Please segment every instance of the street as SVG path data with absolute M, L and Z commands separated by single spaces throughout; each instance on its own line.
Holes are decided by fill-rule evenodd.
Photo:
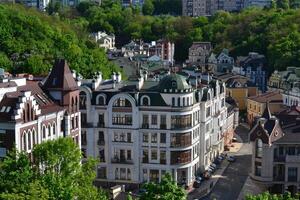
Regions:
M 251 165 L 251 150 L 250 145 L 248 142 L 248 129 L 240 125 L 236 130 L 237 137 L 243 144 L 240 150 L 237 153 L 231 154 L 236 156 L 237 160 L 233 163 L 230 163 L 223 173 L 221 177 L 217 180 L 216 184 L 211 192 L 206 196 L 201 199 L 205 199 L 212 200 L 214 199 L 219 200 L 236 200 L 239 196 L 240 193 L 249 174 Z

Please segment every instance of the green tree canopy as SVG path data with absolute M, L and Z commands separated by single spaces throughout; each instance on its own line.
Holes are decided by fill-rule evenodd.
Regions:
M 152 2 L 152 0 L 145 0 L 144 5 L 143 3 L 142 11 L 144 15 L 152 15 L 152 14 L 154 10 L 154 6 Z
M 81 163 L 81 151 L 71 138 L 59 138 L 59 139 L 48 141 L 38 145 L 33 148 L 33 166 L 28 157 L 28 155 L 23 152 L 17 153 L 13 150 L 0 164 L 0 179 L 3 180 L 0 184 L 0 199 L 39 199 L 33 197 L 35 196 L 41 199 L 48 199 L 67 200 L 72 199 L 95 200 L 107 200 L 107 195 L 102 191 L 93 186 L 93 181 L 95 177 L 95 173 L 94 169 L 96 164 L 95 160 L 88 159 L 87 162 Z
M 187 197 L 185 190 L 182 187 L 178 186 L 176 182 L 172 180 L 172 179 L 171 175 L 167 173 L 163 176 L 161 181 L 160 183 L 156 183 L 150 182 L 151 183 L 146 183 L 143 187 L 146 191 L 141 197 L 140 199 L 143 200 L 154 200 L 152 199 L 161 200 L 185 200 Z
M 293 198 L 292 195 L 289 193 L 281 194 L 277 195 L 279 194 L 271 194 L 268 192 L 264 192 L 264 193 L 256 195 L 248 195 L 246 196 L 246 200 L 298 200 L 300 197 L 299 195 L 295 195 Z

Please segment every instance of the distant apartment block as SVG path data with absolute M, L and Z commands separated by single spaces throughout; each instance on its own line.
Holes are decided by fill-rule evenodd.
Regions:
M 142 6 L 144 2 L 144 0 L 122 0 L 122 4 L 124 7 L 133 6 Z
M 41 10 L 45 10 L 47 6 L 48 6 L 50 2 L 51 4 L 51 0 L 15 0 L 16 3 L 20 3 L 30 7 L 35 7 Z M 53 3 L 58 2 L 63 6 L 75 6 L 80 3 L 80 0 L 53 0 Z
M 247 7 L 259 7 L 263 8 L 266 7 L 270 7 L 271 5 L 272 0 L 244 0 L 244 5 L 245 9 Z
M 198 16 L 206 16 L 207 14 L 207 1 L 205 0 L 183 0 L 182 3 L 182 14 L 185 16 L 197 17 Z

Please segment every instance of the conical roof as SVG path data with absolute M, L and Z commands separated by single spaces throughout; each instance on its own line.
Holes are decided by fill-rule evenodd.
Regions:
M 50 89 L 52 90 L 67 91 L 71 91 L 78 90 L 78 88 L 77 84 L 69 67 L 65 59 L 57 59 L 51 71 L 44 84 L 44 88 L 48 90 Z

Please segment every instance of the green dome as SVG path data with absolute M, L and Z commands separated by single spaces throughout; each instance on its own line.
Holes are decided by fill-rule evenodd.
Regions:
M 191 87 L 187 82 L 186 77 L 183 76 L 178 74 L 171 74 L 164 77 L 164 78 L 160 80 L 158 87 L 158 90 L 161 92 L 165 92 L 170 93 L 170 92 L 174 93 L 189 92 L 191 91 Z

